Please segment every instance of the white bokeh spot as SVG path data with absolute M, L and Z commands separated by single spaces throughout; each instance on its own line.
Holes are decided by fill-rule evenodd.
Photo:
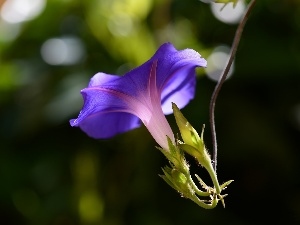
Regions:
M 73 65 L 79 62 L 84 58 L 85 54 L 85 49 L 83 44 L 81 40 L 75 37 L 63 37 L 61 38 L 51 38 L 44 42 L 41 48 L 41 55 L 44 61 L 50 65 Z
M 211 80 L 218 81 L 221 75 L 227 64 L 229 57 L 230 52 L 230 48 L 228 46 L 222 45 L 221 46 L 217 46 L 212 52 L 211 54 L 207 59 L 207 68 L 205 68 L 206 73 L 207 75 Z M 234 70 L 234 63 L 232 63 L 232 64 L 226 79 L 228 79 L 232 74 Z
M 225 7 L 223 3 L 211 3 L 211 10 L 214 16 L 219 20 L 225 23 L 231 24 L 235 24 L 238 23 L 243 15 L 246 8 L 245 2 L 243 0 L 239 0 L 241 1 L 238 1 L 235 7 L 233 7 L 233 3 L 228 3 Z
M 6 1 L 5 1 L 1 9 L 0 14 L 2 19 L 9 23 L 21 23 L 26 21 L 31 20 L 38 16 L 44 9 L 46 4 L 45 0 L 8 0 Z

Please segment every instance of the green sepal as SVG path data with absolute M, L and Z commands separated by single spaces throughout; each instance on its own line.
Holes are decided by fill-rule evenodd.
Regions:
M 196 159 L 203 167 L 208 168 L 209 164 L 211 164 L 211 160 L 210 157 L 205 148 L 199 149 L 197 149 L 189 145 L 185 144 L 179 144 L 180 148 L 190 155 L 196 158 Z
M 235 180 L 230 180 L 226 182 L 225 182 L 221 185 L 220 186 L 221 191 L 222 190 L 226 189 L 228 185 L 234 181 Z
M 174 184 L 173 184 L 171 175 L 169 174 L 171 174 L 171 170 L 173 170 L 169 167 L 167 166 L 162 169 L 164 173 L 164 175 L 158 175 L 162 178 L 163 178 L 166 183 L 174 189 L 178 191 L 178 190 Z
M 184 153 L 183 152 L 178 146 L 173 144 L 173 143 L 169 137 L 167 137 L 169 149 L 165 149 L 158 147 L 156 148 L 158 149 L 163 153 L 170 162 L 172 166 L 181 172 L 186 173 L 189 169 L 189 167 L 184 157 Z
M 206 184 L 196 173 L 195 175 L 196 177 L 200 184 L 201 184 L 202 188 L 209 192 L 212 192 L 212 188 L 207 185 Z
M 233 3 L 233 7 L 235 7 L 238 1 L 239 0 L 216 0 L 213 2 L 218 3 L 225 3 L 223 4 Z
M 185 174 L 182 173 L 176 169 L 173 169 L 167 166 L 163 168 L 164 175 L 160 175 L 165 181 L 168 184 L 174 189 L 179 192 L 182 196 L 189 198 L 193 195 L 194 191 L 192 189 L 189 184 L 189 182 Z

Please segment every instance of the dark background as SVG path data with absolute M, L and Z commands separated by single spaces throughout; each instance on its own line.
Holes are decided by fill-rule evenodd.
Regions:
M 0 41 L 0 217 L 1 225 L 75 225 L 79 224 L 130 225 L 233 224 L 300 224 L 300 149 L 300 2 L 296 0 L 262 0 L 258 1 L 245 28 L 235 61 L 235 72 L 222 89 L 216 105 L 216 125 L 219 148 L 218 161 L 218 181 L 235 180 L 226 191 L 226 209 L 219 204 L 214 210 L 202 209 L 192 202 L 181 197 L 158 176 L 167 162 L 163 155 L 155 148 L 155 143 L 144 127 L 132 131 L 108 140 L 95 140 L 88 137 L 78 128 L 71 128 L 67 120 L 77 117 L 82 105 L 80 90 L 86 86 L 92 75 L 100 71 L 119 75 L 147 60 L 163 42 L 170 41 L 179 49 L 192 48 L 207 58 L 215 46 L 222 44 L 231 45 L 237 25 L 226 24 L 214 18 L 209 5 L 195 0 L 165 0 L 161 1 L 107 0 L 76 1 L 48 0 L 42 12 L 34 19 L 19 23 L 19 34 L 13 39 Z M 203 69 L 198 69 L 198 81 L 196 98 L 182 112 L 199 132 L 206 123 L 205 139 L 208 149 L 211 149 L 208 109 L 210 97 L 216 83 L 206 77 Z M 75 37 L 81 41 L 84 51 L 82 59 L 70 65 L 49 65 L 41 58 L 41 47 L 48 38 Z M 206 173 L 191 160 L 192 171 L 207 179 Z M 12 28 L 3 29 L 1 24 L 0 38 L 10 32 Z M 168 119 L 176 131 L 173 114 Z

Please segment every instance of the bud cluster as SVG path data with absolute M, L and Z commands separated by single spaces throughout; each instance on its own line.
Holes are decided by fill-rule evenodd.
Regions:
M 164 155 L 168 158 L 170 165 L 163 168 L 164 175 L 160 175 L 170 186 L 179 192 L 182 196 L 190 199 L 203 208 L 210 209 L 215 208 L 219 200 L 220 200 L 225 208 L 224 197 L 227 195 L 221 195 L 221 193 L 233 180 L 228 181 L 221 185 L 219 184 L 216 173 L 213 168 L 211 159 L 205 147 L 203 139 L 204 126 L 200 137 L 196 131 L 182 114 L 176 104 L 172 103 L 174 115 L 183 141 L 177 139 L 175 144 L 168 138 L 169 149 L 165 149 L 159 148 Z M 208 172 L 213 183 L 213 187 L 209 187 L 198 175 L 195 175 L 201 186 L 201 190 L 194 182 L 190 173 L 190 168 L 186 161 L 184 153 L 188 154 L 195 158 L 198 163 Z

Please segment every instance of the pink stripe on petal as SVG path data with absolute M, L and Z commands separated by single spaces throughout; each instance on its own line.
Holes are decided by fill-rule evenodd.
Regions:
M 166 150 L 168 150 L 167 135 L 173 142 L 175 141 L 174 136 L 169 124 L 166 119 L 165 115 L 164 115 L 161 107 L 161 103 L 160 94 L 157 89 L 156 82 L 156 75 L 157 59 L 152 64 L 148 82 L 147 90 L 146 90 L 148 98 L 145 103 L 147 107 L 151 114 L 151 115 L 147 114 L 148 118 L 139 116 L 153 137 L 160 146 Z

